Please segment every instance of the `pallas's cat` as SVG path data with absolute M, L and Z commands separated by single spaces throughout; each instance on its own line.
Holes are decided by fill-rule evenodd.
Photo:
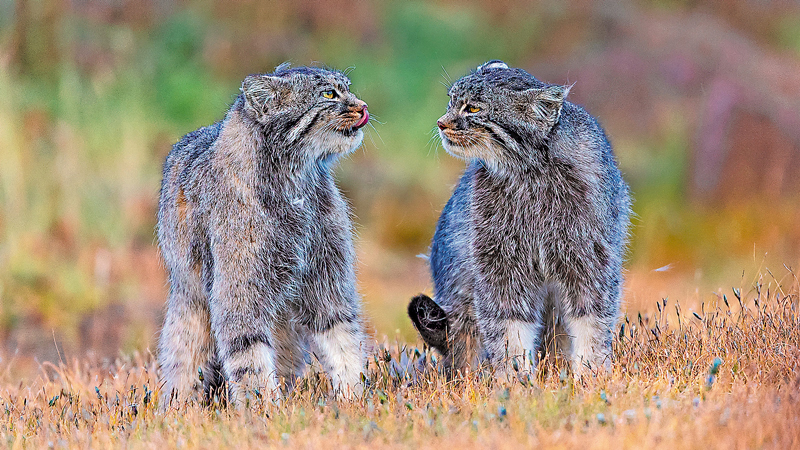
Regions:
M 521 69 L 511 68 L 501 61 L 490 61 L 452 84 L 447 112 L 437 121 L 443 146 L 451 155 L 467 160 L 467 167 L 439 220 L 431 247 L 430 262 L 434 283 L 434 299 L 420 294 L 409 304 L 409 315 L 425 341 L 442 353 L 445 368 L 459 370 L 487 359 L 496 368 L 534 369 L 548 341 L 556 341 L 568 354 L 575 374 L 585 373 L 587 369 L 608 368 L 611 361 L 612 331 L 618 317 L 622 287 L 622 266 L 629 225 L 630 199 L 603 128 L 583 108 L 565 100 L 569 87 L 545 84 Z
M 359 147 L 369 117 L 366 104 L 349 91 L 350 80 L 341 72 L 309 67 L 290 68 L 282 64 L 271 74 L 247 76 L 240 93 L 222 121 L 187 134 L 173 148 L 165 162 L 159 207 L 158 238 L 169 273 L 170 290 L 165 320 L 159 343 L 159 360 L 166 398 L 199 398 L 227 380 L 231 400 L 240 406 L 248 395 L 275 397 L 283 379 L 290 383 L 302 369 L 309 350 L 319 357 L 337 389 L 348 394 L 360 389 L 360 375 L 365 363 L 361 302 L 357 292 L 349 210 L 330 172 L 335 160 Z

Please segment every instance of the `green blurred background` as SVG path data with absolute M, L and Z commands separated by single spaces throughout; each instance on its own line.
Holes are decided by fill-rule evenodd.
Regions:
M 446 85 L 488 59 L 502 59 L 551 83 L 576 83 L 569 99 L 583 105 L 605 125 L 636 201 L 625 307 L 632 310 L 666 295 L 701 302 L 712 292 L 732 285 L 748 287 L 759 274 L 774 274 L 776 282 L 793 276 L 785 269 L 798 263 L 800 176 L 800 6 L 789 0 L 677 0 L 626 2 L 486 0 L 425 2 L 392 0 L 362 2 L 297 0 L 268 1 L 84 0 L 0 0 L 0 359 L 52 360 L 90 352 L 103 358 L 154 347 L 166 293 L 166 278 L 154 234 L 161 165 L 172 144 L 187 132 L 222 118 L 247 73 L 267 72 L 286 60 L 296 65 L 321 64 L 350 71 L 354 91 L 369 104 L 373 123 L 362 149 L 341 163 L 336 174 L 357 218 L 360 285 L 374 336 L 416 338 L 404 312 L 409 297 L 432 288 L 424 259 L 415 256 L 426 252 L 438 216 L 464 164 L 442 151 L 434 125 L 447 106 Z

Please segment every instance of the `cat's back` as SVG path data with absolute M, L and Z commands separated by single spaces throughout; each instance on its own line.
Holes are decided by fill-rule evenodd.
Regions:
M 186 182 L 186 178 L 190 177 L 193 169 L 208 163 L 212 146 L 219 136 L 222 126 L 222 120 L 209 126 L 202 127 L 183 136 L 172 148 L 167 157 L 163 168 L 162 189 L 162 198 L 166 188 L 170 188 Z
M 596 188 L 589 191 L 593 193 L 591 204 L 595 205 L 597 214 L 605 225 L 606 236 L 621 249 L 626 239 L 631 205 L 629 188 L 625 182 L 620 171 L 610 142 L 605 131 L 597 119 L 580 106 L 569 102 L 565 102 L 555 145 L 561 146 L 564 153 L 576 154 L 582 156 L 576 159 L 578 166 L 575 171 L 578 176 L 584 176 L 587 184 Z
M 162 247 L 188 238 L 188 234 L 196 228 L 190 224 L 196 216 L 203 181 L 210 165 L 210 154 L 222 128 L 222 121 L 212 125 L 200 128 L 185 135 L 175 144 L 168 155 L 164 164 L 158 215 L 158 234 Z M 169 251 L 163 248 L 166 258 Z
M 457 281 L 456 279 L 466 276 L 469 271 L 467 270 L 469 246 L 471 199 L 475 173 L 479 168 L 479 163 L 473 162 L 467 166 L 451 196 L 442 211 L 435 232 L 431 247 L 430 262 L 433 277 L 436 287 L 438 297 L 442 299 L 446 297 L 438 295 L 441 290 L 449 290 L 449 286 Z
M 559 153 L 577 154 L 585 157 L 584 164 L 590 165 L 597 164 L 602 174 L 607 177 L 606 182 L 613 181 L 617 188 L 622 179 L 616 163 L 611 144 L 602 126 L 595 117 L 579 105 L 569 102 L 564 102 L 554 145 L 561 147 Z

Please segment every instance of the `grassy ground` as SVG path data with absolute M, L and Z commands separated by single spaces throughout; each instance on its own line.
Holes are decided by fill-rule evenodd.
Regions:
M 520 445 L 563 448 L 800 448 L 800 321 L 797 280 L 791 272 L 780 282 L 768 273 L 756 279 L 748 292 L 733 288 L 690 312 L 673 300 L 664 300 L 622 319 L 614 345 L 616 361 L 612 373 L 577 384 L 555 363 L 542 364 L 534 377 L 526 381 L 493 380 L 474 374 L 451 382 L 430 371 L 422 373 L 412 369 L 433 358 L 421 348 L 394 341 L 379 344 L 370 359 L 370 389 L 358 401 L 346 402 L 327 398 L 324 376 L 309 374 L 288 397 L 274 402 L 254 399 L 248 410 L 236 411 L 219 406 L 159 405 L 157 370 L 151 355 L 137 355 L 111 362 L 74 361 L 57 365 L 43 364 L 36 380 L 20 382 L 12 374 L 13 358 L 0 378 L 0 442 L 12 448 L 75 447 L 189 448 L 306 447 L 343 448 L 516 448 Z

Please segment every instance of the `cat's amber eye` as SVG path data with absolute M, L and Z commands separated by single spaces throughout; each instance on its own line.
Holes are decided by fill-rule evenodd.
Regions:
M 466 110 L 470 113 L 476 113 L 482 110 L 480 109 L 482 108 L 472 105 L 468 105 L 466 108 Z
M 335 98 L 336 94 L 335 90 L 334 90 L 330 89 L 332 90 L 327 90 L 322 92 L 322 96 L 327 99 L 331 99 Z

